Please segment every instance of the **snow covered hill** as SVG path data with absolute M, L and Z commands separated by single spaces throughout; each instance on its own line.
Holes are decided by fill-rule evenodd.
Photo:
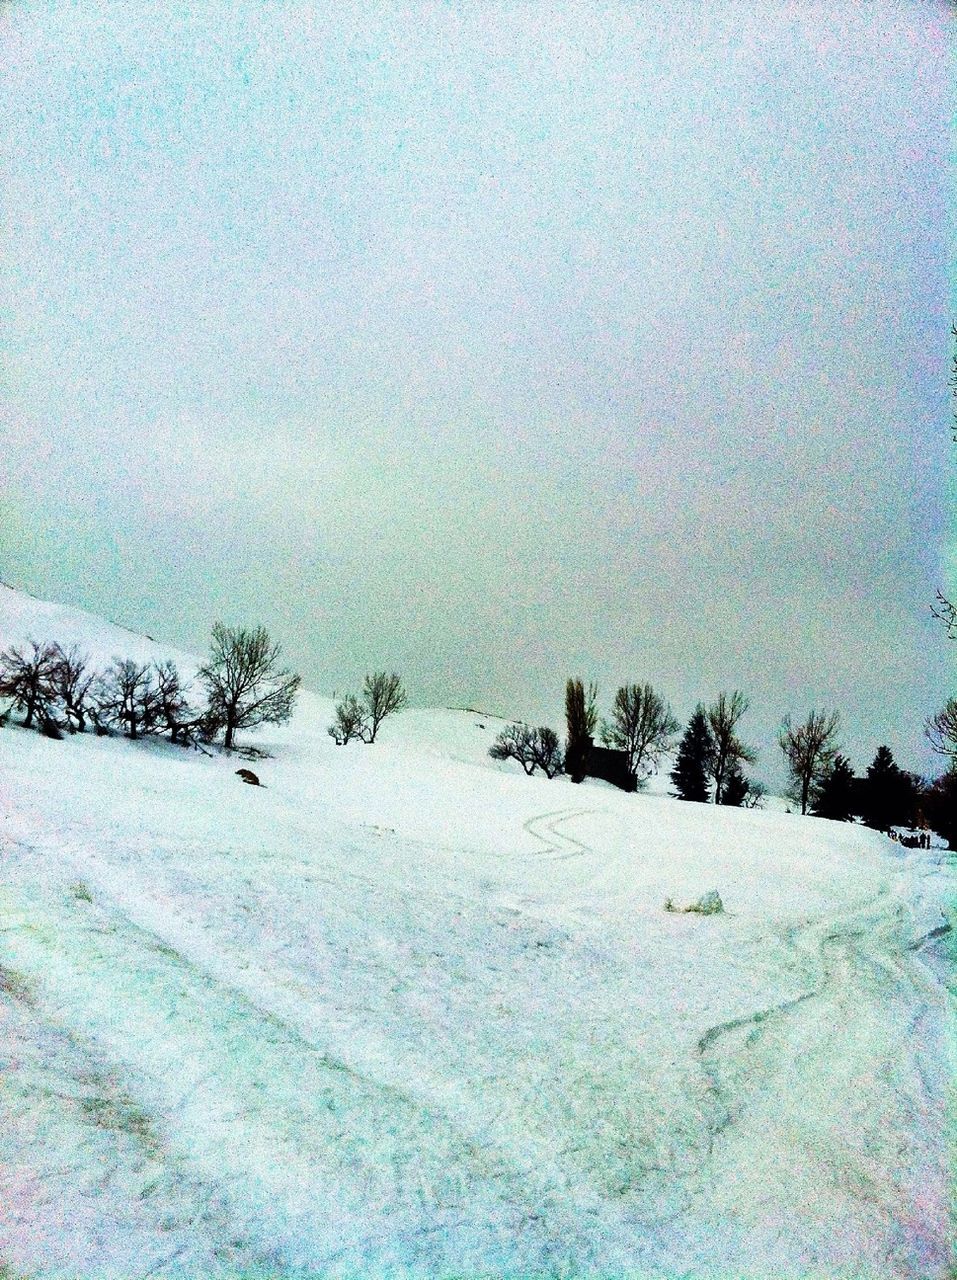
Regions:
M 697 1277 L 925 1279 L 950 1275 L 952 1005 L 947 908 L 956 881 L 944 851 L 908 851 L 865 829 L 778 813 L 734 811 L 526 776 L 486 755 L 501 722 L 471 712 L 412 709 L 383 727 L 380 743 L 337 748 L 326 733 L 332 703 L 304 694 L 291 725 L 246 738 L 270 754 L 255 765 L 265 787 L 242 786 L 236 758 L 85 735 L 56 742 L 9 725 L 0 736 L 0 1276 L 133 1280 L 148 1277 Z M 0 588 L 0 647 L 27 637 L 83 643 L 97 658 L 184 656 L 84 614 Z M 726 913 L 709 917 L 663 911 L 666 897 L 683 903 L 717 887 Z

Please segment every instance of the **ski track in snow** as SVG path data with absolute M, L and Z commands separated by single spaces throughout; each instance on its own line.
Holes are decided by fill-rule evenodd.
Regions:
M 523 825 L 525 831 L 541 842 L 543 847 L 536 856 L 549 860 L 562 861 L 595 853 L 591 847 L 577 840 L 558 828 L 566 822 L 588 816 L 594 811 L 583 809 L 572 809 L 553 812 L 536 816 L 525 821 Z

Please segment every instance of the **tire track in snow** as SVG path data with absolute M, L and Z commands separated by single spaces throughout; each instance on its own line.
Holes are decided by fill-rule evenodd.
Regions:
M 899 897 L 902 879 L 849 912 L 816 920 L 784 936 L 793 954 L 812 969 L 810 988 L 798 995 L 714 1025 L 699 1037 L 696 1048 L 712 1110 L 706 1152 L 695 1177 L 696 1201 L 715 1194 L 714 1178 L 731 1177 L 741 1168 L 741 1149 L 777 1148 L 790 1154 L 790 1166 L 813 1187 L 822 1175 L 834 1180 L 849 1218 L 869 1223 L 869 1231 L 859 1234 L 876 1248 L 873 1273 L 922 1280 L 947 1274 L 954 1261 L 945 1206 L 946 1163 L 935 1170 L 933 1148 L 927 1154 L 918 1142 L 915 1156 L 928 1161 L 926 1178 L 916 1177 L 904 1157 L 895 1169 L 896 1134 L 920 1134 L 929 1115 L 944 1116 L 945 1102 L 939 1083 L 929 1080 L 914 1032 L 927 1021 L 939 1029 L 949 1012 L 948 994 L 914 950 L 949 930 L 946 924 L 914 938 L 915 909 Z M 883 1084 L 878 1098 L 886 1118 L 870 1114 L 856 1082 L 860 1073 Z M 736 1181 L 734 1195 L 739 1204 L 768 1203 L 765 1186 Z M 825 1268 L 838 1265 L 830 1236 L 823 1232 L 814 1261 Z M 913 1202 L 911 1236 L 899 1224 L 908 1221 L 907 1201 Z M 899 1016 L 901 1009 L 912 1010 L 906 1030 Z M 874 1240 L 883 1236 L 883 1254 Z M 779 1168 L 769 1155 L 768 1169 Z
M 54 921 L 30 895 L 16 911 L 28 937 L 11 921 L 6 943 L 34 974 L 51 976 L 47 951 L 27 922 L 47 915 L 44 931 L 56 936 L 58 987 L 80 988 L 81 1023 L 93 1019 L 97 993 L 110 989 L 114 1008 L 99 1027 L 112 1053 L 134 1077 L 150 1074 L 152 1095 L 137 1100 L 147 1114 L 158 1112 L 184 1156 L 183 1135 L 210 1109 L 220 1137 L 214 1141 L 217 1163 L 234 1125 L 269 1161 L 268 1200 L 255 1196 L 254 1218 L 276 1221 L 281 1239 L 311 1233 L 291 1191 L 306 1186 L 340 1197 L 346 1243 L 331 1250 L 313 1235 L 299 1247 L 309 1265 L 384 1258 L 406 1239 L 428 1243 L 431 1261 L 418 1267 L 407 1259 L 403 1275 L 433 1275 L 438 1269 L 469 1272 L 468 1258 L 482 1238 L 478 1256 L 487 1258 L 503 1247 L 502 1270 L 573 1275 L 575 1261 L 594 1254 L 623 1264 L 642 1250 L 631 1214 L 604 1199 L 581 1175 L 557 1162 L 551 1147 L 466 1098 L 457 1082 L 435 1071 L 428 1059 L 396 1061 L 393 1045 L 371 1033 L 367 1045 L 332 1045 L 304 1007 L 300 993 L 287 992 L 253 965 L 240 975 L 213 954 L 197 930 L 143 905 L 142 884 L 114 867 L 105 881 L 96 857 L 74 847 L 68 855 L 59 844 L 60 871 L 94 885 L 111 921 L 97 937 L 77 921 L 77 900 Z M 288 1110 L 282 1131 L 309 1134 L 322 1128 L 308 1100 L 269 1097 L 297 1069 L 320 1090 L 331 1088 L 359 1127 L 351 1136 L 370 1151 L 360 1162 L 364 1192 L 384 1179 L 394 1186 L 375 1198 L 399 1195 L 407 1216 L 412 1198 L 422 1206 L 409 1222 L 370 1226 L 336 1162 L 342 1142 L 333 1135 L 311 1139 L 306 1152 L 276 1138 L 276 1121 Z M 245 1167 L 227 1156 L 213 1184 L 238 1217 L 248 1216 Z M 118 976 L 123 972 L 147 991 L 139 1012 L 150 1014 L 142 1047 L 110 1034 L 117 1018 L 132 1027 L 138 1013 Z M 267 1129 L 257 1119 L 259 1104 L 280 1113 Z M 455 1238 L 452 1218 L 473 1222 L 465 1241 Z M 379 1134 L 399 1129 L 384 1157 L 377 1152 Z M 460 1201 L 450 1189 L 433 1199 L 448 1180 L 462 1188 Z M 208 1177 L 208 1162 L 197 1170 L 190 1159 L 192 1173 Z M 251 1065 L 236 1055 L 250 1045 Z M 432 1170 L 412 1168 L 423 1160 Z

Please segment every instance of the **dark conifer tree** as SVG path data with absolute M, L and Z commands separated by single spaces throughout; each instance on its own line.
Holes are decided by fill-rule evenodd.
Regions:
M 859 790 L 859 780 L 855 776 L 847 757 L 838 753 L 831 767 L 818 788 L 812 810 L 815 815 L 837 821 L 852 821 L 858 809 L 857 798 Z
M 727 777 L 722 794 L 721 804 L 733 807 L 743 807 L 749 795 L 749 784 L 739 765 L 735 763 Z
M 691 801 L 706 802 L 709 797 L 708 768 L 713 748 L 713 741 L 704 707 L 699 703 L 688 724 L 679 746 L 674 767 L 669 775 L 679 799 Z
M 878 750 L 860 786 L 860 800 L 862 816 L 867 825 L 887 833 L 893 825 L 908 826 L 913 817 L 915 802 L 915 790 L 911 778 L 901 770 L 895 761 L 889 747 L 882 745 Z

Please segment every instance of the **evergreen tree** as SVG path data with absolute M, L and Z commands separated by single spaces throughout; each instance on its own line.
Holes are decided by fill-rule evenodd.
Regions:
M 690 719 L 679 746 L 674 767 L 669 776 L 675 787 L 677 798 L 690 801 L 705 802 L 709 799 L 708 771 L 713 747 L 713 741 L 704 706 L 699 703 Z
M 812 811 L 817 816 L 838 821 L 852 821 L 858 808 L 857 799 L 859 783 L 846 756 L 837 754 L 831 767 L 817 789 Z
M 727 806 L 736 807 L 743 807 L 750 794 L 749 784 L 739 765 L 736 761 L 731 767 L 725 782 L 720 803 Z
M 860 789 L 862 815 L 867 825 L 886 832 L 893 826 L 909 824 L 913 816 L 915 800 L 915 790 L 911 778 L 901 770 L 895 761 L 889 747 L 881 745 L 868 769 Z

